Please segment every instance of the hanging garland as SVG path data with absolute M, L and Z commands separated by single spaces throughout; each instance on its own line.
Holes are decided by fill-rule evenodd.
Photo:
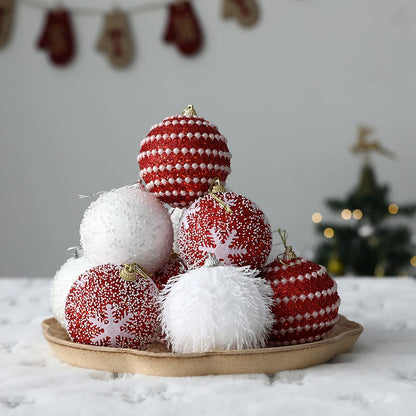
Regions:
M 160 1 L 150 2 L 146 4 L 116 8 L 110 12 L 102 8 L 78 7 L 72 7 L 68 8 L 60 4 L 54 7 L 48 2 L 42 0 L 0 0 L 0 49 L 8 43 L 13 23 L 13 18 L 16 1 L 27 6 L 45 11 L 44 23 L 36 43 L 37 47 L 45 51 L 48 55 L 51 63 L 57 66 L 66 66 L 73 61 L 76 49 L 76 38 L 72 22 L 73 16 L 99 16 L 103 18 L 102 29 L 96 47 L 98 51 L 106 55 L 110 64 L 118 68 L 127 67 L 133 60 L 134 42 L 130 28 L 129 16 L 164 9 L 169 13 L 163 36 L 164 42 L 175 45 L 179 52 L 187 56 L 195 55 L 201 50 L 204 37 L 198 17 L 192 5 L 193 1 Z M 256 0 L 223 0 L 222 17 L 227 18 L 234 18 L 242 25 L 246 27 L 252 25 L 258 20 L 259 10 Z

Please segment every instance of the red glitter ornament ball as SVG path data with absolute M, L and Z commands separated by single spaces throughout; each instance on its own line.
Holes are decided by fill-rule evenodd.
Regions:
M 220 133 L 215 125 L 196 115 L 192 107 L 184 110 L 185 115 L 179 115 L 168 117 L 160 123 L 153 126 L 147 136 L 142 140 L 138 160 L 140 167 L 140 176 L 146 184 L 146 189 L 151 192 L 163 202 L 175 207 L 182 207 L 189 206 L 194 200 L 207 192 L 212 179 L 217 177 L 224 182 L 231 171 L 230 166 L 231 155 L 229 151 L 225 137 Z
M 327 272 L 325 268 L 303 257 L 298 257 L 287 261 L 277 259 L 265 267 L 263 275 L 270 283 L 274 293 L 275 304 L 273 310 L 276 320 L 270 336 L 270 346 L 290 345 L 315 341 L 322 339 L 332 330 L 338 318 L 338 311 L 340 303 L 336 283 Z
M 208 253 L 214 254 L 217 259 L 226 265 L 239 266 L 248 266 L 252 269 L 262 269 L 270 253 L 272 245 L 272 235 L 269 221 L 257 205 L 244 196 L 231 192 L 219 192 L 214 195 L 209 194 L 199 199 L 193 203 L 182 218 L 178 240 L 180 255 L 189 267 L 203 265 Z M 228 212 L 225 206 L 229 208 L 233 212 Z M 215 198 L 220 199 L 222 203 L 218 202 Z
M 176 276 L 185 272 L 186 268 L 183 262 L 178 255 L 173 254 L 165 265 L 152 276 L 152 279 L 160 291 L 166 284 L 170 278 Z
M 159 291 L 153 281 L 139 276 L 133 281 L 123 280 L 120 276 L 121 265 L 106 264 L 91 269 L 80 275 L 71 288 L 66 300 L 65 315 L 66 324 L 69 335 L 74 342 L 85 344 L 92 344 L 102 346 L 144 349 L 152 342 L 157 334 L 158 328 L 157 322 L 158 316 L 158 311 L 156 303 Z

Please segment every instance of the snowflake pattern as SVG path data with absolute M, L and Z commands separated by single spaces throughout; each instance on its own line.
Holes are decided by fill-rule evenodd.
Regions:
M 248 266 L 253 269 L 262 269 L 269 255 L 272 244 L 271 228 L 269 222 L 259 207 L 247 198 L 233 192 L 218 193 L 218 197 L 232 209 L 232 215 L 210 195 L 198 198 L 185 214 L 182 221 L 178 238 L 179 254 L 189 267 L 201 266 L 206 259 L 207 253 L 211 253 L 228 265 L 239 266 Z
M 198 204 L 194 204 L 184 213 L 186 214 L 182 216 L 181 227 L 183 224 L 183 228 L 186 230 L 190 229 L 189 228 L 189 221 L 190 217 L 196 214 L 200 211 L 201 211 L 201 207 L 198 206 Z
M 241 257 L 247 253 L 246 247 L 238 246 L 233 248 L 232 246 L 235 241 L 237 237 L 237 231 L 233 230 L 225 235 L 225 241 L 223 242 L 221 237 L 221 233 L 217 231 L 213 227 L 209 231 L 210 235 L 211 245 L 200 245 L 198 248 L 201 252 L 214 254 L 218 261 L 222 261 L 226 265 L 233 265 L 232 256 Z
M 71 288 L 66 299 L 65 312 L 65 320 L 68 333 L 73 342 L 105 346 L 145 349 L 153 340 L 158 330 L 157 320 L 158 316 L 158 307 L 156 303 L 159 291 L 152 279 L 138 278 L 134 281 L 127 282 L 120 277 L 121 265 L 106 264 L 95 267 L 82 274 Z
M 115 315 L 117 307 L 107 304 L 105 308 L 105 317 L 104 319 L 97 315 L 93 317 L 89 317 L 88 320 L 92 325 L 94 330 L 96 328 L 101 331 L 90 340 L 97 345 L 104 345 L 114 347 L 122 347 L 125 341 L 133 341 L 135 338 L 135 334 L 126 330 L 126 324 L 130 321 L 134 319 L 134 315 L 130 312 L 118 321 Z
M 227 206 L 231 208 L 231 209 L 236 206 L 237 202 L 236 199 L 236 195 L 232 193 L 223 193 L 219 195 L 220 199 L 222 199 L 227 205 Z

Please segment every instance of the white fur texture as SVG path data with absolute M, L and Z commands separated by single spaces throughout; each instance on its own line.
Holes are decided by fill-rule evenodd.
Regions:
M 268 283 L 264 280 L 254 276 L 258 273 L 246 267 L 221 266 L 213 267 L 203 266 L 171 279 L 160 295 L 159 301 L 161 306 L 160 318 L 162 329 L 170 346 L 174 352 L 181 353 L 206 352 L 212 350 L 222 350 L 256 348 L 263 347 L 273 324 L 273 315 L 271 311 L 273 293 Z
M 80 275 L 94 266 L 91 262 L 84 257 L 77 258 L 69 258 L 56 273 L 51 286 L 50 297 L 51 308 L 55 317 L 62 326 L 65 327 L 65 308 L 66 298 L 73 283 Z
M 152 273 L 162 267 L 167 260 L 172 248 L 173 238 L 172 224 L 167 211 L 160 201 L 150 193 L 141 190 L 136 187 L 124 187 L 107 192 L 101 195 L 96 201 L 92 202 L 84 214 L 80 228 L 81 245 L 84 251 L 84 256 L 96 264 L 104 264 L 109 263 L 120 264 L 137 262 L 149 272 Z

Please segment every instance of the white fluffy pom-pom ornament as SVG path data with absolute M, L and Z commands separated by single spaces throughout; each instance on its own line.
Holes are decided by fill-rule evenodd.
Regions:
M 74 257 L 67 260 L 56 273 L 51 286 L 50 297 L 51 309 L 57 321 L 65 328 L 65 302 L 72 285 L 78 278 L 82 274 L 94 266 L 95 265 L 82 256 L 80 257 Z
M 137 263 L 148 272 L 153 273 L 164 265 L 168 258 L 172 248 L 173 240 L 173 233 L 172 224 L 168 212 L 159 200 L 151 194 L 136 187 L 124 187 L 107 192 L 101 195 L 96 201 L 92 202 L 84 214 L 80 228 L 80 235 L 85 257 L 96 264 L 126 264 Z
M 159 301 L 161 305 L 160 321 L 166 340 L 174 352 L 181 353 L 206 352 L 212 350 L 223 350 L 257 348 L 265 346 L 266 339 L 273 324 L 273 316 L 271 309 L 273 292 L 270 287 L 263 279 L 256 277 L 257 272 L 245 267 L 224 266 L 218 265 L 211 266 L 207 264 L 203 267 L 195 269 L 170 280 L 160 295 Z

